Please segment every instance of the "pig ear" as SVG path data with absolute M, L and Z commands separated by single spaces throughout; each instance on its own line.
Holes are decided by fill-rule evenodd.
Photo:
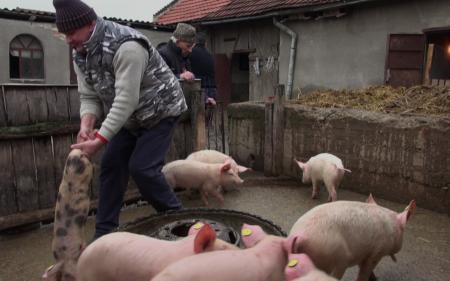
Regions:
M 298 159 L 294 159 L 294 160 L 303 171 L 304 169 L 306 165 L 306 164 L 302 162 L 297 160 Z
M 230 170 L 231 166 L 231 163 L 228 159 L 221 167 L 221 169 L 220 169 L 222 173 L 224 172 L 228 172 L 226 171 Z
M 48 279 L 57 274 L 60 273 L 60 270 L 63 263 L 62 261 L 58 262 L 59 263 L 54 264 L 47 268 L 42 276 L 43 279 Z
M 207 249 L 213 245 L 216 239 L 216 234 L 209 224 L 205 224 L 198 232 L 194 240 L 194 253 L 198 254 L 203 252 Z
M 286 253 L 291 254 L 299 253 L 300 252 L 298 248 L 299 248 L 297 244 L 298 244 L 299 236 L 297 235 L 291 235 L 293 236 L 288 236 L 283 243 L 283 247 Z
M 374 199 L 371 193 L 370 192 L 368 199 L 367 197 L 366 203 L 378 205 Z
M 241 173 L 248 171 L 249 171 L 252 169 L 244 166 L 238 165 L 238 172 Z
M 244 223 L 241 230 L 241 236 L 245 246 L 248 248 L 252 247 L 255 245 L 267 236 L 267 235 L 261 227 L 262 226 L 256 225 L 249 225 Z

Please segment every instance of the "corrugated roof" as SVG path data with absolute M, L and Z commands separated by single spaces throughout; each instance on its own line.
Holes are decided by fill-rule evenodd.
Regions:
M 20 7 L 10 10 L 6 8 L 0 9 L 0 17 L 5 18 L 23 20 L 27 20 L 41 22 L 55 22 L 55 13 L 51 12 L 35 10 L 19 8 Z M 124 19 L 112 17 L 102 17 L 108 20 L 114 21 L 121 24 L 130 26 L 135 27 L 147 29 L 156 29 L 161 30 L 172 31 L 174 27 L 172 26 L 162 25 L 155 22 L 141 21 Z
M 274 11 L 278 11 L 293 8 L 297 8 L 309 6 L 331 4 L 331 3 L 346 2 L 342 0 L 179 0 L 177 3 L 173 4 L 166 10 L 161 13 L 157 21 L 158 23 L 167 24 L 182 22 L 205 20 L 215 20 L 229 18 L 234 18 L 254 16 Z

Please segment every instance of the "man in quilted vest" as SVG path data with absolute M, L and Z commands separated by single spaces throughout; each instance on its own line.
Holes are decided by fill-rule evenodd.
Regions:
M 142 196 L 146 200 L 159 212 L 181 209 L 181 203 L 170 188 L 161 172 L 165 157 L 170 145 L 174 128 L 180 115 L 188 109 L 178 80 L 146 37 L 134 29 L 98 17 L 93 9 L 80 0 L 52 0 L 56 13 L 56 24 L 58 31 L 64 34 L 67 42 L 73 50 L 73 58 L 80 96 L 80 112 L 81 122 L 76 144 L 70 147 L 80 149 L 91 157 L 103 147 L 105 148 L 101 163 L 99 201 L 98 211 L 96 217 L 95 239 L 114 230 L 118 225 L 121 206 L 130 175 L 133 177 Z M 93 127 L 101 120 L 101 125 L 98 130 Z

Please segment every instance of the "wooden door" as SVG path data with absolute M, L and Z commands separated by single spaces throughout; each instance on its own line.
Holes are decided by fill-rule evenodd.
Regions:
M 402 86 L 409 87 L 415 85 L 422 84 L 423 76 L 425 41 L 425 34 L 390 34 L 388 41 L 388 52 L 385 75 L 385 81 L 387 85 L 396 86 Z

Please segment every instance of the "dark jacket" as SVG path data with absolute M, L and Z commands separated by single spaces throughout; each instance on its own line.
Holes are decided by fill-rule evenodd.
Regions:
M 193 49 L 190 58 L 192 72 L 194 73 L 195 77 L 201 79 L 201 88 L 216 88 L 215 77 L 215 73 L 214 58 L 206 48 L 204 45 L 196 45 Z
M 191 71 L 191 67 L 189 57 L 183 57 L 181 50 L 171 39 L 165 44 L 158 46 L 158 51 L 169 67 L 178 79 L 180 76 L 180 74 L 187 70 L 187 71 Z

